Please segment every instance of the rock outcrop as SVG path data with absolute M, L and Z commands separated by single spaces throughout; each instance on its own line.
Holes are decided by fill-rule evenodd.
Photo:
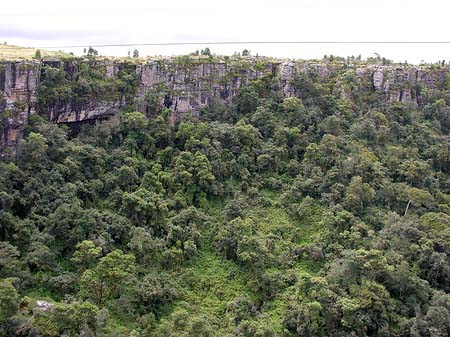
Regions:
M 368 64 L 363 62 L 287 61 L 258 58 L 200 58 L 179 57 L 163 59 L 150 59 L 139 62 L 135 60 L 101 60 L 83 59 L 28 61 L 0 61 L 0 145 L 14 145 L 20 137 L 20 132 L 30 115 L 37 113 L 56 123 L 69 123 L 108 117 L 119 112 L 125 105 L 145 100 L 149 93 L 155 94 L 157 106 L 170 109 L 175 119 L 189 111 L 198 111 L 209 104 L 210 100 L 215 97 L 229 101 L 238 94 L 240 88 L 256 80 L 268 77 L 278 84 L 279 90 L 286 96 L 303 96 L 303 87 L 308 80 L 317 81 L 332 94 L 348 101 L 360 93 L 376 94 L 383 102 L 410 102 L 414 104 L 423 104 L 425 95 L 431 91 L 449 89 L 450 67 L 439 65 L 420 66 Z M 62 75 L 66 88 L 54 88 L 52 100 L 45 101 L 45 92 L 52 84 L 44 70 L 52 69 Z M 95 67 L 95 76 L 102 90 L 97 90 L 90 82 L 83 78 L 86 67 Z M 137 109 L 145 110 L 142 104 L 135 104 Z
M 29 115 L 36 113 L 37 94 L 40 72 L 40 62 L 26 61 L 28 62 L 6 62 L 0 63 L 0 141 L 0 145 L 5 144 L 10 145 L 16 142 L 19 137 L 21 128 L 27 121 Z

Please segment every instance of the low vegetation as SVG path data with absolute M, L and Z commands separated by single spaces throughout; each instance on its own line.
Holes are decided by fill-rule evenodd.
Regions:
M 420 106 L 404 103 L 387 103 L 370 92 L 346 102 L 332 93 L 330 85 L 314 75 L 302 75 L 295 80 L 298 97 L 285 98 L 269 76 L 244 87 L 230 104 L 216 99 L 195 118 L 187 115 L 174 123 L 169 111 L 141 113 L 133 111 L 132 104 L 114 118 L 83 127 L 76 136 L 69 138 L 67 126 L 56 125 L 37 115 L 31 116 L 15 157 L 0 163 L 0 336 L 162 336 L 239 336 L 243 337 L 344 336 L 447 336 L 450 332 L 450 104 L 444 88 L 423 100 Z M 77 99 L 80 87 L 49 67 L 38 101 L 44 114 L 48 100 Z M 92 68 L 84 71 L 89 88 L 112 94 L 126 81 L 120 77 L 111 91 Z

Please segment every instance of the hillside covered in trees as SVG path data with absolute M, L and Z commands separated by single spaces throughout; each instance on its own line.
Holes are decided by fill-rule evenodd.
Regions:
M 47 67 L 36 95 L 40 113 L 29 116 L 17 147 L 0 162 L 0 336 L 106 336 L 123 337 L 238 336 L 242 337 L 347 336 L 443 337 L 450 335 L 450 74 L 433 91 L 418 85 L 411 89 L 421 98 L 418 102 L 384 100 L 377 92 L 352 90 L 350 99 L 334 91 L 336 80 L 326 82 L 319 76 L 296 77 L 292 84 L 295 94 L 287 97 L 274 73 L 255 79 L 240 87 L 232 100 L 213 99 L 198 111 L 174 117 L 170 106 L 157 108 L 155 93 L 133 101 L 133 71 L 124 70 L 117 80 L 108 82 L 88 68 L 82 68 L 85 80 L 76 82 L 55 68 Z M 74 125 L 49 123 L 48 108 L 70 100 L 82 104 L 99 95 L 130 96 L 120 113 L 106 119 Z M 344 78 L 349 88 L 354 78 Z

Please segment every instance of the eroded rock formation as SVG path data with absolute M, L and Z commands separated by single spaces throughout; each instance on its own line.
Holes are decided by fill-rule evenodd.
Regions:
M 0 61 L 0 110 L 1 116 L 0 145 L 14 145 L 19 139 L 21 130 L 31 114 L 39 114 L 56 123 L 69 123 L 108 117 L 117 113 L 126 105 L 144 99 L 147 93 L 154 93 L 159 107 L 170 108 L 175 118 L 189 111 L 198 111 L 207 105 L 214 96 L 228 101 L 238 94 L 240 88 L 256 80 L 269 77 L 278 84 L 280 90 L 286 97 L 295 96 L 302 98 L 306 78 L 317 79 L 334 95 L 341 99 L 352 100 L 355 94 L 365 92 L 369 94 L 375 93 L 384 102 L 409 102 L 422 105 L 424 96 L 435 90 L 444 90 L 450 75 L 450 67 L 438 65 L 426 66 L 368 64 L 361 62 L 284 61 L 261 58 L 238 58 L 234 59 L 218 58 L 208 59 L 180 57 L 163 59 L 150 59 L 140 62 L 133 60 L 100 60 L 84 59 L 29 61 Z M 96 89 L 84 74 L 89 67 L 95 67 L 95 79 L 102 89 Z M 65 84 L 61 89 L 51 76 L 62 76 Z M 46 92 L 52 85 L 56 86 L 51 95 Z M 143 109 L 141 105 L 135 104 L 136 109 Z M 47 73 L 53 69 L 55 74 Z M 55 95 L 47 100 L 46 96 Z

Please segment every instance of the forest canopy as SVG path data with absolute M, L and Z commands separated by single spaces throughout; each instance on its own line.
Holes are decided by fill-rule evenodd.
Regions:
M 448 336 L 450 332 L 450 108 L 448 87 L 418 104 L 382 101 L 378 96 L 360 96 L 351 101 L 336 96 L 314 75 L 296 78 L 299 97 L 285 97 L 269 77 L 244 86 L 231 103 L 216 98 L 196 116 L 188 114 L 173 122 L 169 111 L 140 113 L 130 107 L 108 120 L 84 125 L 75 136 L 66 125 L 55 125 L 38 116 L 31 117 L 13 157 L 0 163 L 0 336 L 178 336 L 240 336 L 244 337 L 302 336 Z M 38 102 L 45 107 L 59 90 L 49 85 Z M 127 82 L 125 73 L 110 92 L 115 95 Z M 46 73 L 59 84 L 58 73 Z M 101 90 L 111 90 L 102 81 Z

